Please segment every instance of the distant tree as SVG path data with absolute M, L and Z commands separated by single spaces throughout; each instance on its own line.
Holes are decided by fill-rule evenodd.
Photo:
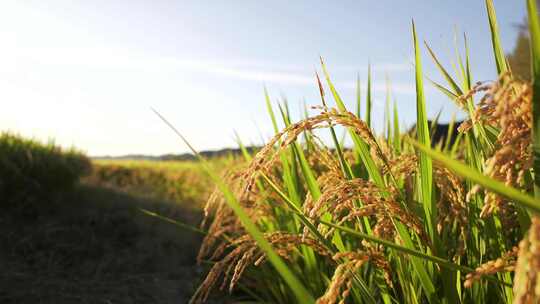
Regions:
M 511 53 L 507 55 L 508 61 L 513 72 L 517 76 L 524 80 L 530 80 L 531 77 L 530 72 L 530 61 L 529 38 L 527 22 L 526 19 L 522 24 L 518 26 L 519 32 L 517 39 L 516 45 L 514 49 Z M 539 7 L 540 5 L 540 0 L 536 0 Z
M 513 73 L 517 76 L 524 80 L 530 80 L 531 77 L 530 72 L 530 58 L 529 41 L 528 32 L 525 30 L 520 30 L 514 50 L 507 57 L 511 68 Z

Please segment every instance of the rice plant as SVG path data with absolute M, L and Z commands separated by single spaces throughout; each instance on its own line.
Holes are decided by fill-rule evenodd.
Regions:
M 192 298 L 192 303 L 203 303 L 214 289 L 240 290 L 247 299 L 263 303 L 535 303 L 540 301 L 539 257 L 540 231 L 540 139 L 540 29 L 535 1 L 527 1 L 531 39 L 533 82 L 523 82 L 512 75 L 502 50 L 494 7 L 491 0 L 485 0 L 498 78 L 490 82 L 474 83 L 471 72 L 468 45 L 465 37 L 465 56 L 457 55 L 458 75 L 451 75 L 426 43 L 426 49 L 447 83 L 434 85 L 470 117 L 461 124 L 455 141 L 432 142 L 426 109 L 420 42 L 413 23 L 411 27 L 415 64 L 416 108 L 416 133 L 412 137 L 401 131 L 395 103 L 393 110 L 387 109 L 385 135 L 377 136 L 372 129 L 370 82 L 368 80 L 365 120 L 360 117 L 361 100 L 359 92 L 355 114 L 349 112 L 334 85 L 323 60 L 321 64 L 325 86 L 317 75 L 322 102 L 315 106 L 319 113 L 296 122 L 290 117 L 287 104 L 279 104 L 278 108 L 284 128 L 280 130 L 275 109 L 266 93 L 267 109 L 277 134 L 254 156 L 245 151 L 246 166 L 221 177 L 201 158 L 203 167 L 218 186 L 205 208 L 207 219 L 201 227 L 207 231 L 198 260 L 212 265 L 206 277 Z M 336 126 L 345 127 L 353 145 L 346 148 L 336 135 Z M 318 137 L 322 128 L 331 134 L 330 146 Z M 330 92 L 334 105 L 330 104 L 324 88 Z M 187 141 L 175 130 L 195 153 Z

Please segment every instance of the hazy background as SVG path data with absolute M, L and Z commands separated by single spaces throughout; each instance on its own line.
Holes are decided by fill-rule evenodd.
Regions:
M 237 130 L 246 142 L 260 143 L 260 133 L 264 138 L 272 133 L 264 105 L 263 86 L 267 86 L 274 102 L 283 95 L 288 97 L 293 115 L 298 114 L 302 100 L 309 104 L 320 104 L 313 72 L 319 68 L 318 56 L 324 57 L 338 89 L 352 109 L 357 73 L 361 76 L 365 96 L 367 60 L 373 64 L 375 102 L 373 117 L 376 128 L 380 129 L 385 96 L 385 73 L 389 74 L 403 123 L 414 121 L 415 109 L 414 81 L 411 60 L 412 50 L 411 21 L 414 17 L 420 40 L 427 40 L 449 69 L 454 50 L 454 33 L 461 39 L 463 31 L 469 36 L 474 81 L 496 78 L 484 1 L 339 1 L 277 1 L 1 1 L 0 6 L 0 130 L 10 130 L 41 139 L 53 138 L 64 147 L 74 145 L 92 155 L 150 154 L 181 153 L 187 150 L 150 110 L 151 106 L 163 113 L 200 150 L 234 146 L 233 130 Z M 514 48 L 517 32 L 515 25 L 523 21 L 525 10 L 523 1 L 495 0 L 504 49 L 508 52 Z M 447 121 L 455 110 L 450 101 L 426 84 L 428 111 L 432 116 L 444 106 L 442 119 Z M 423 61 L 426 75 L 435 79 L 441 79 L 424 51 Z

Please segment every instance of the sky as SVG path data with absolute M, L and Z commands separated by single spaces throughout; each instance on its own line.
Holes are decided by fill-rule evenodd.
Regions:
M 1 0 L 0 6 L 0 129 L 45 141 L 51 139 L 61 146 L 78 148 L 93 156 L 135 154 L 185 153 L 188 149 L 150 109 L 155 109 L 168 119 L 198 150 L 210 150 L 235 146 L 234 131 L 248 144 L 260 144 L 273 133 L 264 102 L 264 87 L 268 88 L 273 104 L 287 98 L 294 119 L 301 118 L 303 105 L 320 105 L 320 98 L 314 72 L 320 72 L 319 56 L 323 57 L 338 90 L 350 109 L 354 109 L 356 80 L 359 74 L 364 98 L 368 63 L 372 64 L 374 105 L 372 117 L 375 129 L 381 131 L 386 91 L 386 78 L 390 80 L 393 98 L 398 106 L 401 123 L 410 125 L 415 119 L 415 97 L 411 19 L 415 22 L 420 41 L 427 41 L 449 70 L 455 57 L 455 39 L 463 51 L 463 32 L 467 35 L 471 53 L 472 74 L 475 81 L 494 80 L 496 74 L 484 1 L 478 0 L 436 1 L 431 0 L 381 1 L 254 1 L 164 0 L 148 1 L 129 0 L 57 1 Z M 507 53 L 513 49 L 517 33 L 516 25 L 525 19 L 525 0 L 494 0 L 503 46 Z M 442 110 L 441 120 L 446 121 L 455 113 L 463 117 L 452 103 L 426 82 L 427 111 L 432 117 Z M 438 81 L 443 81 L 422 45 L 425 76 Z

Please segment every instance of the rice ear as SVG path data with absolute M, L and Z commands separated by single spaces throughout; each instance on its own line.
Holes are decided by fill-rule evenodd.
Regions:
M 536 216 L 532 218 L 532 223 L 527 236 L 519 243 L 519 249 L 515 271 L 514 286 L 514 303 L 516 304 L 537 303 L 540 299 L 540 218 Z

